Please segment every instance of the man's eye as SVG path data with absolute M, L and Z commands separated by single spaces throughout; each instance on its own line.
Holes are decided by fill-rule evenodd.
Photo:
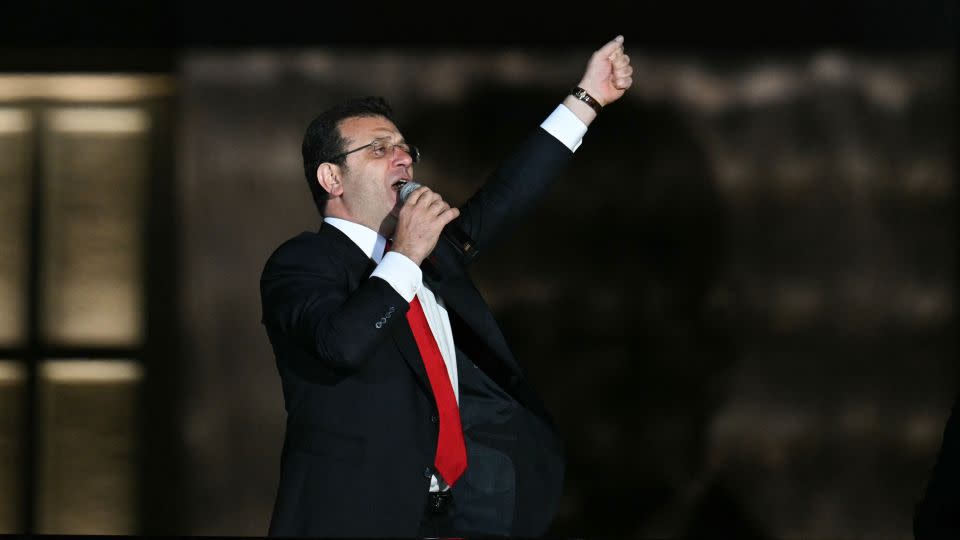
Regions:
M 385 146 L 381 144 L 377 144 L 372 146 L 372 151 L 373 151 L 375 155 L 379 157 L 384 155 L 385 151 Z

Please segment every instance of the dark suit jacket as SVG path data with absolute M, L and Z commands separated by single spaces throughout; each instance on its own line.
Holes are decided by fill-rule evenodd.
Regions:
M 960 394 L 958 394 L 943 434 L 942 444 L 926 488 L 923 500 L 915 510 L 913 527 L 916 540 L 960 538 Z
M 405 317 L 409 304 L 384 280 L 368 277 L 376 265 L 347 237 L 333 226 L 322 226 L 317 233 L 303 233 L 285 242 L 268 259 L 261 278 L 262 319 L 274 351 L 284 394 L 287 422 L 278 492 L 269 533 L 280 536 L 416 536 L 425 506 L 437 439 L 436 408 L 422 361 Z M 499 480 L 487 477 L 494 473 L 509 481 L 513 515 L 501 521 L 512 535 L 543 535 L 552 520 L 561 493 L 564 465 L 563 450 L 548 416 L 510 350 L 492 314 L 472 282 L 458 253 L 442 240 L 423 266 L 425 283 L 447 303 L 461 374 L 461 410 L 468 449 L 468 471 L 454 488 L 454 498 L 462 508 L 477 493 L 495 494 Z M 539 127 L 493 174 L 487 183 L 461 209 L 460 222 L 481 253 L 514 219 L 527 213 L 572 157 L 569 149 Z M 511 465 L 508 476 L 504 472 L 496 457 Z M 464 391 L 465 381 L 479 391 Z

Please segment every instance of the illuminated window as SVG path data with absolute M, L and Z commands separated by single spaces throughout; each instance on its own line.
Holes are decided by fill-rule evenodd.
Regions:
M 0 75 L 0 422 L 0 533 L 101 534 L 136 534 L 139 530 L 141 446 L 139 423 L 144 382 L 143 352 L 147 335 L 148 293 L 145 282 L 148 241 L 149 191 L 153 184 L 171 181 L 159 176 L 169 133 L 157 128 L 169 114 L 173 82 L 166 76 Z

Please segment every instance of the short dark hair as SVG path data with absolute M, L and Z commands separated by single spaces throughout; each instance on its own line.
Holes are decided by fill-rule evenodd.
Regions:
M 305 177 L 318 211 L 323 214 L 329 195 L 317 180 L 316 171 L 321 163 L 328 162 L 345 167 L 346 156 L 330 159 L 346 151 L 344 139 L 339 129 L 339 124 L 346 119 L 356 117 L 381 116 L 395 123 L 392 109 L 384 98 L 375 96 L 368 96 L 349 99 L 326 110 L 312 120 L 305 132 L 302 144 L 302 153 Z

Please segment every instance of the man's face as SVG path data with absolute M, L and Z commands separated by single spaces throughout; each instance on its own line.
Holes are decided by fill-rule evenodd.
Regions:
M 343 205 L 358 222 L 376 230 L 381 230 L 387 224 L 394 227 L 399 207 L 399 190 L 402 184 L 412 179 L 413 169 L 413 160 L 410 154 L 395 146 L 405 141 L 396 126 L 383 116 L 347 118 L 339 124 L 340 133 L 346 142 L 345 151 L 375 143 L 371 146 L 350 154 L 346 158 L 345 167 L 341 168 L 343 175 Z

